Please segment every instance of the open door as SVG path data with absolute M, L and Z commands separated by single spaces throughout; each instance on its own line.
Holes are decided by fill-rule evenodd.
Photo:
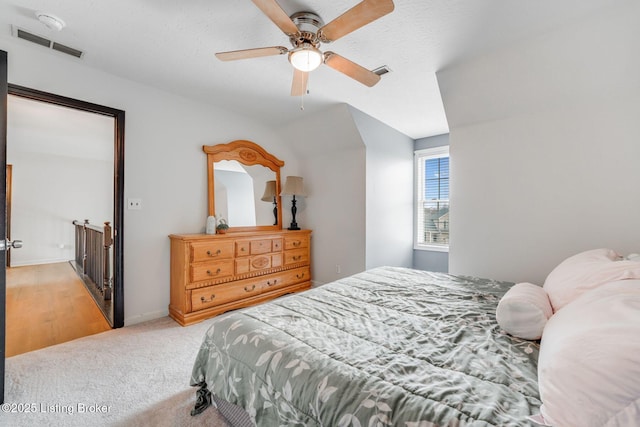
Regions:
M 0 248 L 0 345 L 0 403 L 4 403 L 5 375 L 5 342 L 6 320 L 6 214 L 6 179 L 7 115 L 8 76 L 7 65 L 7 52 L 0 50 L 0 182 L 2 183 L 0 193 L 0 239 L 1 243 Z

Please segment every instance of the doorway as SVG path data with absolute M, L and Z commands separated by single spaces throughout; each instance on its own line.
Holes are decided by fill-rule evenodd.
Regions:
M 9 84 L 8 94 L 22 105 L 32 103 L 65 110 L 71 113 L 95 117 L 98 122 L 106 120 L 111 128 L 110 135 L 112 142 L 106 147 L 112 160 L 109 164 L 111 172 L 107 172 L 111 176 L 86 202 L 92 205 L 91 212 L 99 212 L 95 218 L 88 218 L 93 222 L 109 222 L 113 230 L 113 246 L 111 260 L 112 269 L 111 280 L 111 299 L 108 304 L 109 314 L 104 316 L 109 319 L 110 327 L 118 328 L 124 325 L 123 260 L 123 207 L 124 171 L 124 112 L 119 110 L 15 85 Z M 88 145 L 76 140 L 76 147 L 46 147 L 50 154 L 41 158 L 39 166 L 43 173 L 38 178 L 45 182 L 53 180 L 52 175 L 67 176 L 63 186 L 68 188 L 71 195 L 66 198 L 66 205 L 77 205 L 82 206 L 85 202 L 73 200 L 73 188 L 68 187 L 73 185 L 80 186 L 87 186 L 88 177 L 83 175 L 93 173 L 93 169 L 101 167 L 93 158 L 84 165 L 84 172 L 68 174 L 69 162 L 63 161 L 57 162 L 56 154 L 61 159 L 65 158 L 64 150 L 76 151 L 76 157 L 87 157 L 86 150 Z M 63 206 L 65 197 L 50 197 L 42 192 L 41 199 L 48 199 L 49 206 L 56 204 L 65 214 L 54 213 L 51 217 L 59 216 L 58 221 L 65 225 L 58 225 L 57 235 L 50 236 L 46 244 L 41 247 L 39 256 L 46 260 L 45 264 L 55 264 L 57 260 L 72 265 L 74 240 L 73 231 L 73 220 L 84 221 L 89 214 L 83 214 L 81 210 L 76 210 L 77 214 L 68 213 Z M 17 188 L 18 166 L 14 163 L 12 167 L 14 198 L 18 195 Z M 17 223 L 12 233 L 13 238 L 19 239 Z M 72 120 L 71 127 L 81 126 L 81 120 Z M 36 123 L 44 118 L 35 115 L 30 119 Z M 19 260 L 19 252 L 15 251 L 12 263 Z M 31 177 L 30 183 L 37 193 L 37 184 Z M 8 143 L 10 155 L 12 142 L 10 133 Z M 34 226 L 39 223 L 36 218 L 31 218 Z M 67 160 L 75 154 L 66 152 Z M 11 115 L 11 103 L 9 103 L 9 115 Z M 103 151 L 98 157 L 106 155 Z

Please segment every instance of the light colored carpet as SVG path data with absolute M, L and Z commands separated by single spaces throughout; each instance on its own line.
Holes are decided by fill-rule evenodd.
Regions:
M 193 418 L 189 413 L 195 403 L 195 388 L 189 386 L 192 366 L 209 321 L 186 327 L 182 327 L 168 317 L 159 319 L 87 337 L 6 359 L 5 403 L 0 414 L 1 426 L 142 426 L 203 426 L 226 427 L 227 423 L 215 408 L 210 408 Z

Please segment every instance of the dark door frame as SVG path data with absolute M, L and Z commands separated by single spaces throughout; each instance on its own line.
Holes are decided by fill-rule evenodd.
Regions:
M 106 116 L 114 118 L 114 168 L 113 239 L 114 246 L 113 261 L 114 268 L 113 287 L 113 323 L 112 327 L 117 328 L 124 326 L 124 315 L 123 244 L 124 232 L 123 227 L 124 205 L 124 140 L 125 112 L 120 110 L 29 88 L 8 83 L 8 94 L 51 104 Z
M 0 285 L 0 404 L 4 403 L 5 379 L 5 367 L 6 303 L 6 249 L 0 252 Z M 6 165 L 6 139 L 7 117 L 7 98 L 8 86 L 7 82 L 8 74 L 8 56 L 6 51 L 0 50 L 0 164 Z M 3 213 L 0 216 L 0 240 L 6 240 L 6 186 L 2 186 L 3 191 L 0 191 L 0 211 Z M 3 179 L 6 183 L 6 166 L 0 167 L 0 183 Z

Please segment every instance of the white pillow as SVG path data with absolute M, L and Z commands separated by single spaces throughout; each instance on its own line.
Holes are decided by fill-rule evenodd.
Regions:
M 498 304 L 496 311 L 496 319 L 501 328 L 511 335 L 521 338 L 531 340 L 539 339 L 542 335 L 543 330 L 549 318 L 553 313 L 547 294 L 542 287 L 529 283 L 518 283 L 509 289 L 502 298 Z
M 626 259 L 632 261 L 636 262 L 640 262 L 640 254 L 636 253 L 632 253 L 632 254 L 627 255 Z
M 596 249 L 577 254 L 560 263 L 547 277 L 543 287 L 547 293 L 555 313 L 587 290 L 595 288 L 602 284 L 625 279 L 640 279 L 640 263 L 624 259 L 614 251 L 610 249 Z
M 602 285 L 596 289 L 588 291 L 551 317 L 546 326 L 542 337 L 538 365 L 539 390 L 542 402 L 541 413 L 547 423 L 554 426 L 609 427 L 638 425 L 640 412 L 640 280 L 623 280 Z

